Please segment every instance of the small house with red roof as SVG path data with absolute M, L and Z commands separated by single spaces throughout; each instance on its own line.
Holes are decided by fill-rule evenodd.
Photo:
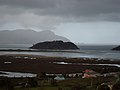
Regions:
M 86 69 L 86 70 L 82 72 L 84 73 L 82 77 L 83 78 L 88 78 L 100 76 L 100 74 L 90 69 Z

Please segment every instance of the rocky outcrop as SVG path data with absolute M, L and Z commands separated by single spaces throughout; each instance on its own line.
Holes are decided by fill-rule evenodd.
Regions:
M 53 50 L 51 49 L 58 50 L 64 50 L 75 49 L 79 49 L 74 43 L 70 42 L 56 41 L 48 41 L 44 42 L 41 42 L 36 44 L 29 48 L 34 49 L 50 49 Z
M 112 49 L 113 50 L 120 51 L 120 46 L 118 46 Z

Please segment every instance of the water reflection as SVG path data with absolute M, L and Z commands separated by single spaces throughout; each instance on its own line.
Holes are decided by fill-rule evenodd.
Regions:
M 38 74 L 26 73 L 14 72 L 12 72 L 0 71 L 0 76 L 8 77 L 12 77 L 10 78 L 15 77 L 17 78 L 22 77 L 36 77 L 37 75 Z

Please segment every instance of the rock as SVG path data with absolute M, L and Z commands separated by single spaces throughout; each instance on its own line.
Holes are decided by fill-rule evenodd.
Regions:
M 64 50 L 75 49 L 79 49 L 74 43 L 70 42 L 56 41 L 48 41 L 44 42 L 41 42 L 36 44 L 29 48 L 34 49 L 49 49 L 60 50 Z
M 114 48 L 111 50 L 115 50 L 120 51 L 120 46 L 118 46 Z

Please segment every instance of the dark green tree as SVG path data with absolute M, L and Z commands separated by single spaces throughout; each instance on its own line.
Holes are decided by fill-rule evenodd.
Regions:
M 14 84 L 13 84 L 11 79 L 4 77 L 2 78 L 0 78 L 0 88 L 4 88 L 6 90 L 14 90 Z
M 37 79 L 35 78 L 29 78 L 29 81 L 28 82 L 31 87 L 37 87 L 38 85 Z

